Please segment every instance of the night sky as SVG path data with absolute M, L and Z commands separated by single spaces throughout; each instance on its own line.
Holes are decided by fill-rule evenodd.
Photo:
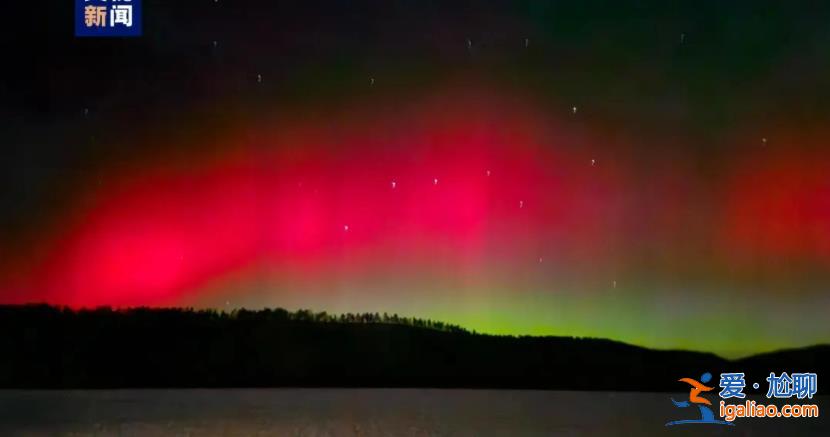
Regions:
M 19 37 L 3 43 L 9 61 L 0 83 L 0 303 L 44 302 L 77 306 L 189 306 L 222 308 L 277 306 L 341 312 L 384 312 L 442 320 L 487 333 L 599 336 L 659 348 L 692 348 L 732 356 L 830 341 L 830 51 L 830 4 L 823 2 L 723 1 L 588 1 L 520 2 L 342 1 L 144 0 L 144 37 L 126 39 L 78 39 L 73 36 L 72 2 L 50 2 L 32 23 L 18 23 Z

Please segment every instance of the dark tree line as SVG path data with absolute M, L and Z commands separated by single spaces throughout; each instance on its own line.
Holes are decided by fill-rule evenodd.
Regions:
M 221 311 L 210 310 L 137 308 L 122 310 L 109 309 L 79 310 L 41 305 L 0 306 L 0 388 L 216 387 L 443 387 L 596 390 L 681 391 L 687 388 L 676 381 L 682 377 L 697 377 L 704 372 L 745 371 L 749 381 L 763 381 L 770 371 L 808 371 L 822 373 L 830 361 L 830 348 L 825 346 L 763 355 L 737 361 L 728 361 L 711 354 L 681 351 L 658 351 L 607 340 L 564 337 L 519 337 L 482 335 L 440 322 L 373 313 L 332 315 L 304 310 L 292 312 L 281 309 Z
M 459 326 L 426 319 L 403 317 L 397 314 L 379 313 L 345 313 L 337 315 L 303 309 L 293 312 L 279 308 L 254 311 L 243 309 L 235 309 L 229 313 L 219 312 L 220 315 L 234 317 L 274 317 L 285 320 L 311 322 L 334 323 L 352 323 L 391 324 L 431 329 L 448 332 L 465 333 L 470 332 Z M 205 310 L 215 313 L 215 310 Z M 191 308 L 186 311 L 193 311 Z

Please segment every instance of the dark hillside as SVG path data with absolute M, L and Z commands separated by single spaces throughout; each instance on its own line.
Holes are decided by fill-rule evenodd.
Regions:
M 281 309 L 227 313 L 181 309 L 73 310 L 42 305 L 0 306 L 0 388 L 215 387 L 280 387 L 284 386 L 369 387 L 444 387 L 662 391 L 682 389 L 677 378 L 730 370 L 747 372 L 747 378 L 784 370 L 821 372 L 817 356 L 827 356 L 827 347 L 782 352 L 731 362 L 707 353 L 651 350 L 609 340 L 560 337 L 516 337 L 481 335 L 438 322 L 375 314 L 333 316 L 305 311 L 291 313 Z

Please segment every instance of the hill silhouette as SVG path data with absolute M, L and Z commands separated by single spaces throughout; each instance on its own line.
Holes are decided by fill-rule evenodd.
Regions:
M 676 381 L 682 377 L 730 371 L 746 372 L 748 390 L 752 380 L 762 383 L 770 371 L 824 372 L 830 357 L 830 345 L 766 354 L 730 361 L 709 353 L 672 350 L 654 350 L 603 339 L 560 337 L 522 337 L 483 335 L 440 322 L 377 313 L 333 315 L 305 310 L 290 312 L 282 309 L 236 310 L 229 313 L 212 310 L 138 308 L 121 310 L 106 308 L 80 310 L 43 305 L 0 306 L 0 388 L 241 387 L 437 387 L 647 391 L 681 391 L 685 388 Z

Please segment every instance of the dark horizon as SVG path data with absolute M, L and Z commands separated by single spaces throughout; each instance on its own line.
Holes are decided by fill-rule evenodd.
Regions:
M 335 316 L 307 311 L 290 312 L 280 309 L 255 311 L 238 310 L 228 313 L 212 310 L 141 308 L 120 311 L 108 309 L 75 310 L 44 305 L 0 306 L 0 349 L 12 352 L 0 356 L 0 388 L 67 388 L 304 387 L 387 387 L 476 388 L 612 391 L 676 391 L 683 388 L 678 379 L 691 375 L 736 371 L 744 372 L 748 381 L 763 381 L 771 368 L 808 369 L 822 374 L 830 362 L 830 346 L 826 345 L 727 360 L 710 353 L 654 350 L 603 339 L 563 337 L 519 337 L 478 334 L 442 322 L 369 314 Z
M 222 317 L 234 318 L 239 314 L 266 314 L 275 313 L 282 314 L 290 321 L 351 324 L 376 324 L 405 326 L 415 328 L 488 337 L 505 338 L 545 338 L 605 341 L 647 350 L 666 352 L 687 352 L 699 354 L 712 355 L 724 361 L 733 362 L 779 354 L 830 347 L 830 343 L 819 343 L 797 347 L 787 347 L 762 351 L 746 355 L 730 357 L 720 355 L 714 351 L 699 349 L 669 348 L 656 348 L 607 337 L 589 337 L 569 335 L 565 333 L 536 335 L 532 334 L 513 334 L 493 333 L 471 329 L 463 326 L 432 319 L 383 311 L 344 313 L 331 312 L 309 308 L 284 308 L 279 306 L 258 308 L 237 307 L 231 308 L 183 306 L 131 306 L 117 307 L 109 305 L 85 306 L 54 305 L 46 302 L 31 302 L 20 304 L 0 304 L 0 314 L 4 310 L 31 309 L 43 308 L 60 311 L 67 311 L 74 314 L 83 313 L 118 313 L 126 315 L 136 312 L 145 312 L 204 313 L 220 315 Z

